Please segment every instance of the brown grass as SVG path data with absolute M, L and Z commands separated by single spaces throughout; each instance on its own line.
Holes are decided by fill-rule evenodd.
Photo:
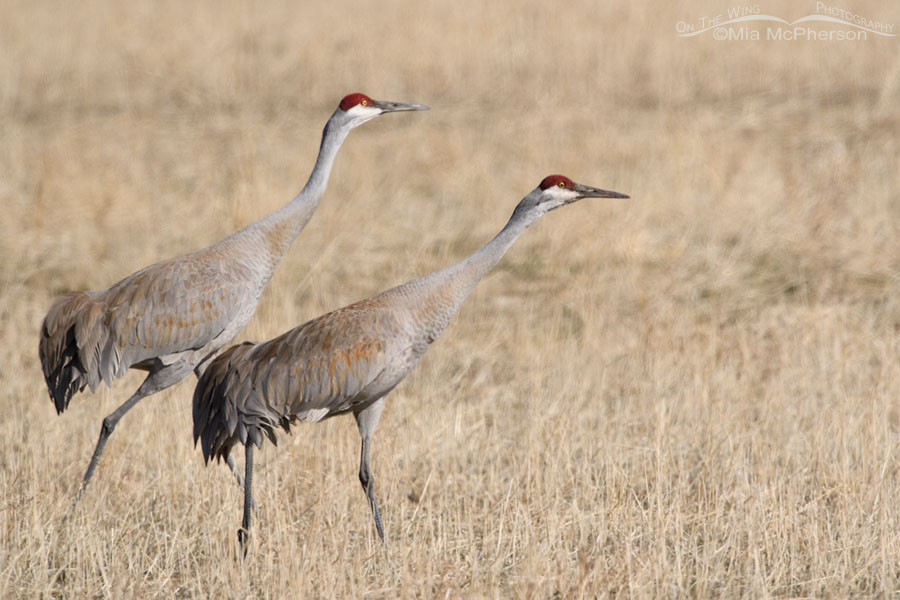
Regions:
M 900 334 L 900 62 L 896 37 L 852 43 L 725 42 L 675 37 L 674 21 L 725 11 L 726 2 L 605 8 L 600 2 L 479 2 L 257 3 L 236 2 L 59 3 L 4 0 L 0 22 L 0 411 L 0 597 L 535 597 L 792 597 L 896 596 L 900 590 Z M 139 372 L 96 395 L 80 395 L 60 418 L 47 398 L 36 354 L 39 322 L 54 297 L 71 289 L 99 289 L 156 260 L 206 245 L 283 204 L 302 184 L 314 159 L 321 127 L 342 94 L 359 89 L 379 98 L 427 103 L 432 112 L 388 116 L 351 134 L 317 215 L 292 248 L 241 339 L 265 339 L 316 315 L 463 258 L 500 229 L 517 200 L 549 172 L 633 195 L 630 201 L 588 201 L 551 215 L 525 235 L 481 286 L 413 375 L 390 396 L 372 455 L 390 543 L 381 547 L 356 479 L 358 436 L 349 418 L 304 427 L 261 452 L 255 488 L 264 513 L 248 560 L 235 559 L 241 495 L 224 465 L 205 468 L 190 439 L 192 379 L 143 403 L 123 420 L 78 511 L 64 520 L 103 419 L 139 385 Z M 844 8 L 900 26 L 898 6 L 860 0 Z M 761 7 L 791 20 L 812 11 L 810 6 Z

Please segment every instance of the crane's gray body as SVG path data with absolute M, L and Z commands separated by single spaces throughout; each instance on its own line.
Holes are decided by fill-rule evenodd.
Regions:
M 193 370 L 199 375 L 214 355 L 234 338 L 253 315 L 264 290 L 289 247 L 309 221 L 326 188 L 335 157 L 350 130 L 384 112 L 426 109 L 419 105 L 374 101 L 360 93 L 346 96 L 325 125 L 315 167 L 302 191 L 284 207 L 207 248 L 156 263 L 101 291 L 76 292 L 60 298 L 48 311 L 40 331 L 39 354 L 49 392 L 58 412 L 67 409 L 71 396 L 89 386 L 93 392 L 103 382 L 110 384 L 132 367 L 150 372 L 144 382 L 126 402 L 104 419 L 99 439 L 81 489 L 88 483 L 107 439 L 121 417 L 141 399 L 177 383 Z
M 298 420 L 312 423 L 347 412 L 359 413 L 381 399 L 406 377 L 431 344 L 443 333 L 469 293 L 505 251 L 504 238 L 499 237 L 467 261 L 388 290 L 376 296 L 323 315 L 266 342 L 244 344 L 230 348 L 214 361 L 198 384 L 194 400 L 195 438 L 201 438 L 204 457 L 226 457 L 237 442 L 260 444 L 264 434 L 275 442 L 274 432 L 279 426 L 289 431 L 290 424 Z
M 464 261 L 307 322 L 265 343 L 245 343 L 222 352 L 202 375 L 195 390 L 193 407 L 195 443 L 199 438 L 206 462 L 212 457 L 230 459 L 231 449 L 239 442 L 245 445 L 248 466 L 252 464 L 252 448 L 261 444 L 264 435 L 276 444 L 275 430 L 280 427 L 288 432 L 295 421 L 315 422 L 349 412 L 355 415 L 362 440 L 360 480 L 371 504 L 379 537 L 384 538 L 378 506 L 374 495 L 369 464 L 369 447 L 388 393 L 406 377 L 431 344 L 441 335 L 477 283 L 493 268 L 518 236 L 546 212 L 582 197 L 627 197 L 622 195 L 575 184 L 560 176 L 551 176 L 521 201 L 506 226 L 488 243 Z M 249 476 L 245 486 L 244 536 L 249 528 L 249 511 L 252 500 Z M 554 189 L 557 181 L 568 182 L 569 188 Z
M 192 370 L 199 367 L 233 339 L 253 315 L 261 295 L 290 245 L 309 221 L 324 192 L 337 152 L 353 125 L 339 108 L 326 123 L 316 164 L 304 189 L 287 205 L 209 247 L 150 265 L 104 290 L 72 293 L 59 299 L 46 314 L 41 330 L 39 353 L 48 389 L 59 413 L 66 409 L 73 394 L 88 386 L 95 392 L 101 381 L 111 384 L 131 367 L 150 371 L 144 386 L 147 395 L 176 383 Z
M 212 246 L 183 256 L 159 262 L 133 274 L 105 290 L 72 293 L 58 300 L 49 310 L 41 330 L 40 357 L 58 412 L 65 410 L 72 395 L 88 386 L 95 392 L 101 381 L 110 384 L 131 368 L 146 370 L 166 383 L 169 378 L 156 373 L 170 372 L 180 379 L 206 361 L 230 341 L 246 324 L 254 312 L 262 293 L 283 255 L 312 213 L 307 214 L 285 214 L 282 222 L 263 220 L 247 227 Z

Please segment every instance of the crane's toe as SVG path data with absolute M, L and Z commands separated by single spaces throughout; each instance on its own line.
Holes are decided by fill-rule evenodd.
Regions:
M 242 527 L 237 531 L 237 535 L 241 552 L 243 558 L 246 558 L 248 552 L 249 538 L 249 531 Z

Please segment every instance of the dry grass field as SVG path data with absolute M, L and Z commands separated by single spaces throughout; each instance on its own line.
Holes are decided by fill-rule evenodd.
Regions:
M 900 586 L 900 39 L 871 35 L 863 42 L 716 41 L 710 34 L 680 39 L 674 23 L 725 12 L 727 1 L 609 7 L 597 0 L 492 2 L 248 2 L 64 3 L 0 1 L 0 477 L 0 597 L 327 598 L 898 597 Z M 632 195 L 632 200 L 589 200 L 548 215 L 518 241 L 410 377 L 390 396 L 373 447 L 373 466 L 390 543 L 380 545 L 357 479 L 359 436 L 350 417 L 304 426 L 258 453 L 255 488 L 264 518 L 255 522 L 250 556 L 241 562 L 235 545 L 242 495 L 224 464 L 205 466 L 191 439 L 192 378 L 140 404 L 121 421 L 82 503 L 66 518 L 103 419 L 139 385 L 143 374 L 133 371 L 111 389 L 78 395 L 61 417 L 48 399 L 37 357 L 38 329 L 51 300 L 69 290 L 100 289 L 152 262 L 207 245 L 282 205 L 298 191 L 313 165 L 322 126 L 342 96 L 350 91 L 431 105 L 432 111 L 386 116 L 353 132 L 339 155 L 327 195 L 264 294 L 258 312 L 238 339 L 263 340 L 329 310 L 462 259 L 500 230 L 517 201 L 550 172 Z M 900 4 L 855 0 L 842 7 L 900 27 Z M 811 2 L 761 8 L 789 20 L 815 11 Z

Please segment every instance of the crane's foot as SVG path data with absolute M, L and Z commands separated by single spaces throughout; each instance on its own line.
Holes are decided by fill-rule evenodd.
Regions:
M 82 497 L 86 486 L 82 484 L 73 499 L 70 508 L 70 512 L 74 512 Z
M 241 550 L 242 558 L 246 558 L 248 552 L 249 538 L 249 531 L 242 527 L 237 531 L 237 535 L 239 543 L 239 546 Z
M 80 486 L 71 503 L 69 510 L 64 519 L 64 522 L 68 520 L 72 516 L 73 516 L 82 498 L 87 487 L 87 481 L 82 481 Z

